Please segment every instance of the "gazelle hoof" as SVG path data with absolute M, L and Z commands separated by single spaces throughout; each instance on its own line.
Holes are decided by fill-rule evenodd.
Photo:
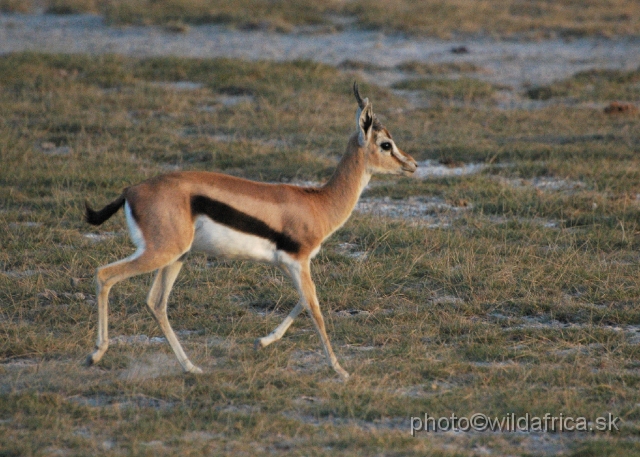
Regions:
M 335 370 L 342 379 L 343 381 L 347 381 L 350 377 L 349 373 L 345 370 L 339 366 L 335 368 Z
M 99 362 L 106 351 L 106 349 L 102 350 L 98 349 L 89 355 L 88 355 L 85 361 L 85 366 L 89 367 L 94 365 L 98 363 Z
M 257 338 L 254 343 L 254 350 L 256 350 L 256 351 L 265 347 L 266 345 L 263 344 L 261 338 Z
M 91 354 L 86 357 L 84 364 L 86 367 L 90 367 L 94 365 L 96 362 L 94 361 L 93 354 Z
M 185 369 L 185 373 L 198 374 L 202 374 L 203 372 L 204 371 L 200 368 L 196 366 L 192 366 L 192 367 L 186 370 Z

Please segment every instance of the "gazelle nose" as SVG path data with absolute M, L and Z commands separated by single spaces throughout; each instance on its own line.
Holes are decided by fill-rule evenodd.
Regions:
M 418 167 L 417 163 L 413 158 L 409 157 L 408 156 L 408 160 L 404 162 L 403 167 L 402 167 L 404 171 L 410 172 L 412 173 L 416 171 Z

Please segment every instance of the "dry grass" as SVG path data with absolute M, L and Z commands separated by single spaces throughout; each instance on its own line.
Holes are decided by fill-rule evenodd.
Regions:
M 69 14 L 92 13 L 97 13 L 99 10 L 99 4 L 98 0 L 47 0 L 45 12 L 52 14 L 63 14 L 61 15 Z
M 417 2 L 410 0 L 356 0 L 347 2 L 334 0 L 315 1 L 307 0 L 286 1 L 254 0 L 68 0 L 46 0 L 46 11 L 61 14 L 99 11 L 113 24 L 164 24 L 177 31 L 187 31 L 186 24 L 221 23 L 245 29 L 262 29 L 288 33 L 296 26 L 319 26 L 324 32 L 344 28 L 343 22 L 334 20 L 336 16 L 353 17 L 356 26 L 392 33 L 396 32 L 450 38 L 454 36 L 477 35 L 504 37 L 521 37 L 536 39 L 552 37 L 601 36 L 631 36 L 640 34 L 640 4 L 634 0 L 590 0 L 586 1 L 564 0 L 507 0 L 452 0 L 440 1 L 432 0 Z M 30 3 L 4 0 L 0 2 L 1 11 L 24 12 L 30 8 Z
M 563 97 L 583 101 L 600 101 L 623 100 L 636 102 L 640 101 L 640 68 L 632 71 L 614 70 L 592 70 L 580 72 L 568 79 L 556 82 L 547 86 L 533 87 L 526 92 L 531 99 L 547 100 L 557 97 Z
M 399 70 L 420 75 L 436 75 L 452 73 L 470 73 L 483 72 L 484 69 L 470 62 L 426 63 L 428 62 L 412 61 L 407 61 L 400 64 L 395 67 Z
M 546 108 L 538 111 L 501 111 L 492 106 L 406 110 L 404 102 L 381 87 L 361 85 L 399 145 L 420 159 L 487 163 L 486 173 L 422 181 L 377 179 L 365 197 L 439 197 L 453 209 L 432 210 L 448 224 L 432 230 L 414 221 L 358 214 L 327 242 L 314 264 L 313 271 L 334 347 L 354 379 L 343 385 L 325 363 L 310 320 L 301 316 L 280 343 L 255 353 L 251 342 L 273 329 L 296 302 L 294 290 L 278 272 L 260 265 L 221 262 L 193 254 L 179 278 L 170 301 L 170 318 L 193 361 L 206 369 L 204 376 L 183 376 L 167 344 L 139 337 L 137 343 L 113 344 L 99 366 L 88 369 L 80 364 L 94 345 L 96 314 L 92 277 L 95 267 L 131 254 L 121 214 L 96 231 L 81 222 L 83 200 L 103 204 L 130 184 L 170 169 L 208 169 L 265 180 L 323 180 L 329 175 L 353 128 L 352 75 L 315 63 L 250 63 L 234 60 L 145 59 L 19 54 L 0 57 L 0 246 L 0 448 L 3 455 L 199 455 L 203 453 L 243 455 L 477 455 L 488 449 L 496 455 L 639 455 L 638 365 L 640 209 L 639 117 L 605 115 L 601 109 Z M 409 435 L 409 417 L 419 415 L 448 416 L 454 411 L 459 417 L 473 413 L 596 416 L 611 413 L 624 419 L 619 433 L 530 434 L 498 433 Z M 143 302 L 151 278 L 141 277 L 120 284 L 111 292 L 110 336 L 161 336 Z M 186 90 L 175 81 L 200 82 Z
M 540 0 L 528 1 L 512 0 L 508 1 L 498 0 L 473 1 L 469 0 L 430 1 L 416 2 L 409 0 L 380 0 L 376 2 L 361 2 L 349 3 L 348 7 L 364 26 L 390 31 L 399 31 L 437 36 L 445 38 L 462 34 L 482 34 L 498 36 L 525 36 L 533 38 L 545 38 L 559 35 L 566 36 L 602 35 L 606 36 L 623 35 L 636 35 L 640 29 L 640 4 L 631 0 L 598 0 L 576 1 L 570 0 L 558 1 Z
M 28 13 L 32 8 L 30 0 L 0 0 L 0 12 L 5 13 Z
M 467 77 L 461 77 L 457 79 L 407 79 L 394 84 L 392 87 L 396 89 L 420 91 L 424 91 L 431 98 L 438 98 L 446 100 L 456 100 L 468 102 L 491 98 L 500 87 L 495 86 L 490 83 Z

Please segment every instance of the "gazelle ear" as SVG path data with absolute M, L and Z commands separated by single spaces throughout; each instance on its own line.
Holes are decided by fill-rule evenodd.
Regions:
M 371 102 L 370 104 L 366 98 L 364 108 L 358 110 L 356 116 L 357 127 L 358 133 L 358 138 L 360 146 L 364 146 L 371 138 L 372 129 L 373 123 L 373 112 Z

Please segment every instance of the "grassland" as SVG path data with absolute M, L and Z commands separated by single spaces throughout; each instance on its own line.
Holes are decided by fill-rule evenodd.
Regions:
M 353 378 L 342 384 L 326 365 L 310 320 L 301 316 L 281 342 L 255 353 L 252 340 L 271 331 L 297 301 L 293 288 L 276 270 L 260 265 L 229 263 L 192 254 L 170 298 L 170 318 L 192 360 L 206 370 L 201 376 L 183 376 L 171 352 L 143 303 L 151 278 L 141 277 L 117 285 L 111 295 L 110 336 L 116 339 L 99 366 L 86 369 L 81 363 L 94 345 L 97 317 L 92 276 L 96 267 L 132 253 L 121 214 L 96 230 L 82 223 L 83 201 L 104 204 L 129 184 L 172 169 L 206 169 L 271 181 L 322 181 L 329 176 L 353 128 L 352 73 L 310 62 L 274 63 L 231 60 L 146 59 L 26 54 L 1 56 L 0 62 L 0 455 L 34 455 L 421 455 L 462 456 L 483 454 L 603 456 L 640 455 L 640 337 L 640 256 L 640 117 L 605 115 L 599 107 L 577 109 L 556 104 L 536 111 L 501 111 L 479 99 L 451 107 L 448 93 L 431 92 L 444 101 L 430 109 L 407 110 L 405 102 L 389 90 L 369 84 L 360 85 L 400 146 L 417 159 L 486 164 L 481 174 L 433 179 L 377 179 L 363 197 L 371 200 L 388 197 L 399 204 L 410 198 L 433 197 L 447 204 L 433 213 L 447 223 L 432 229 L 419 221 L 358 213 L 327 242 L 312 267 L 335 352 Z M 410 416 L 448 416 L 453 412 L 459 416 L 520 414 L 598 417 L 610 413 L 621 418 L 620 433 L 425 433 L 409 436 Z M 638 104 L 635 77 L 598 73 L 600 92 Z M 578 96 L 599 102 L 587 86 Z
M 472 0 L 429 0 L 417 2 L 410 0 L 355 0 L 347 2 L 332 0 L 298 0 L 294 1 L 250 0 L 23 0 L 0 0 L 0 12 L 29 12 L 42 3 L 46 12 L 61 14 L 89 12 L 103 14 L 111 24 L 163 24 L 178 32 L 188 30 L 188 24 L 220 23 L 244 29 L 264 29 L 288 33 L 297 26 L 318 26 L 326 31 L 343 28 L 346 21 L 335 19 L 339 17 L 352 19 L 357 27 L 382 31 L 386 33 L 404 33 L 449 38 L 453 36 L 478 35 L 533 38 L 596 36 L 627 36 L 640 34 L 640 4 L 634 0 L 588 0 L 584 1 L 566 0 L 487 0 L 479 2 Z
M 466 77 L 462 77 L 456 80 L 448 79 L 409 79 L 401 81 L 393 85 L 394 89 L 424 91 L 428 97 L 437 99 L 460 100 L 467 102 L 490 98 L 495 94 L 497 87 L 487 82 L 476 79 Z
M 613 70 L 590 70 L 577 73 L 572 77 L 562 81 L 558 81 L 550 85 L 531 88 L 527 93 L 531 99 L 547 99 L 563 97 L 581 101 L 607 101 L 619 99 L 626 100 L 640 100 L 640 71 L 636 70 L 631 71 Z

